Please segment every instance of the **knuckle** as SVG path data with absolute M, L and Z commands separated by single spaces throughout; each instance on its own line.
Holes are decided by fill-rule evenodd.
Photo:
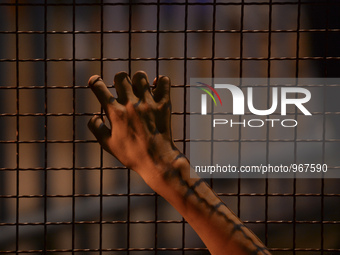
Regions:
M 112 96 L 108 99 L 108 105 L 113 106 L 115 101 L 116 101 L 116 98 Z
M 110 110 L 108 112 L 109 118 L 113 121 L 117 121 L 122 120 L 126 118 L 126 111 L 125 107 L 113 107 L 111 104 Z
M 157 107 L 160 112 L 163 112 L 169 110 L 167 109 L 171 109 L 171 104 L 170 100 L 167 100 L 166 99 L 162 100 L 162 101 L 158 103 L 158 107 Z
M 124 119 L 126 115 L 126 110 L 122 108 L 118 108 L 120 109 L 116 109 L 115 112 L 116 117 L 120 119 Z

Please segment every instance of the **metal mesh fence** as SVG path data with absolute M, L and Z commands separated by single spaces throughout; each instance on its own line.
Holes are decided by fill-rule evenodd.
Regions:
M 111 89 L 114 73 L 124 70 L 131 74 L 138 70 L 145 70 L 150 78 L 162 73 L 172 78 L 173 131 L 176 146 L 186 154 L 188 149 L 188 91 L 190 77 L 338 77 L 340 25 L 339 17 L 340 3 L 336 1 L 265 0 L 261 1 L 183 0 L 134 0 L 126 1 L 104 0 L 2 0 L 0 6 L 0 254 L 210 254 L 193 230 L 171 206 L 149 188 L 139 177 L 101 149 L 86 127 L 87 120 L 95 114 L 103 112 L 86 83 L 91 74 L 100 74 Z M 340 254 L 340 189 L 337 179 L 275 179 L 243 180 L 213 179 L 209 183 L 233 211 L 258 235 L 274 254 Z M 320 129 L 302 130 L 294 129 L 289 141 L 275 142 L 267 129 L 263 141 L 253 142 L 241 129 L 229 140 L 236 145 L 233 158 L 240 163 L 241 157 L 260 146 L 265 146 L 266 154 L 274 150 L 289 152 L 295 160 L 304 157 L 310 147 L 322 163 L 327 159 L 333 168 L 339 169 L 340 130 L 339 85 L 324 87 L 319 99 L 324 111 L 317 113 L 322 124 Z

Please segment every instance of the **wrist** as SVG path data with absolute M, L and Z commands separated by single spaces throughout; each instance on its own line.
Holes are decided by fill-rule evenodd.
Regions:
M 144 180 L 153 190 L 161 195 L 169 189 L 169 187 L 172 191 L 176 191 L 173 189 L 184 180 L 189 181 L 190 177 L 190 164 L 186 157 L 182 154 L 177 152 L 169 157 L 166 161 L 150 161 L 144 165 L 142 169 L 140 169 L 139 173 Z

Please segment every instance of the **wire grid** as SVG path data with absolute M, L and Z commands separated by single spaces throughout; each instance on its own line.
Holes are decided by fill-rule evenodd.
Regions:
M 304 1 L 126 1 L 1 1 L 1 54 L 0 59 L 2 80 L 0 86 L 1 105 L 0 174 L 0 254 L 104 254 L 208 254 L 207 250 L 187 223 L 160 197 L 155 194 L 132 172 L 102 151 L 86 129 L 86 121 L 95 113 L 103 113 L 86 84 L 89 76 L 97 72 L 107 81 L 112 80 L 115 71 L 126 70 L 131 74 L 138 69 L 146 70 L 150 77 L 163 73 L 172 78 L 173 124 L 175 143 L 182 151 L 187 152 L 188 134 L 188 115 L 187 90 L 190 77 L 244 77 L 265 76 L 308 77 L 310 69 L 319 76 L 335 76 L 339 55 L 336 44 L 339 37 L 339 24 L 334 14 L 339 8 L 338 2 Z M 240 180 L 210 180 L 210 184 L 229 206 L 264 242 L 274 254 L 340 254 L 339 188 L 335 179 L 309 180 Z M 301 138 L 296 128 L 289 142 L 293 142 L 293 157 L 296 162 L 300 156 L 298 146 L 301 142 L 321 143 L 321 160 L 325 162 L 330 144 L 337 144 L 330 154 L 334 157 L 332 167 L 339 168 L 340 164 L 338 160 L 339 136 L 327 137 L 328 126 L 326 119 L 330 118 L 335 128 L 339 126 L 337 105 L 329 105 L 325 97 L 333 99 L 338 91 L 336 86 L 324 88 L 322 112 L 312 112 L 322 118 L 322 137 L 317 139 Z M 236 160 L 240 165 L 248 141 L 241 127 L 231 141 L 237 144 Z M 267 129 L 264 141 L 266 162 L 270 160 L 269 154 L 273 141 Z M 276 16 L 293 15 L 286 26 L 276 21 Z M 280 35 L 291 39 L 283 45 L 290 50 L 277 50 L 276 45 L 282 46 Z M 306 42 L 306 34 L 314 44 Z M 224 16 L 231 16 L 227 23 Z

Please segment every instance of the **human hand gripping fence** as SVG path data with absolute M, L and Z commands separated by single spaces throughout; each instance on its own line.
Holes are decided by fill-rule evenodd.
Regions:
M 232 254 L 271 254 L 254 234 L 248 229 L 243 224 L 234 214 L 218 197 L 204 181 L 194 174 L 189 162 L 185 156 L 177 149 L 173 141 L 171 130 L 171 113 L 170 90 L 171 83 L 168 77 L 162 76 L 154 80 L 155 88 L 151 91 L 146 73 L 140 71 L 135 74 L 131 80 L 126 72 L 117 73 L 113 81 L 119 98 L 114 98 L 100 77 L 95 75 L 90 78 L 89 85 L 101 104 L 110 123 L 110 128 L 103 122 L 100 116 L 94 116 L 88 123 L 89 128 L 103 148 L 118 159 L 121 163 L 137 172 L 153 190 L 162 196 L 178 210 L 198 234 L 213 255 Z M 190 178 L 190 172 L 196 178 Z

